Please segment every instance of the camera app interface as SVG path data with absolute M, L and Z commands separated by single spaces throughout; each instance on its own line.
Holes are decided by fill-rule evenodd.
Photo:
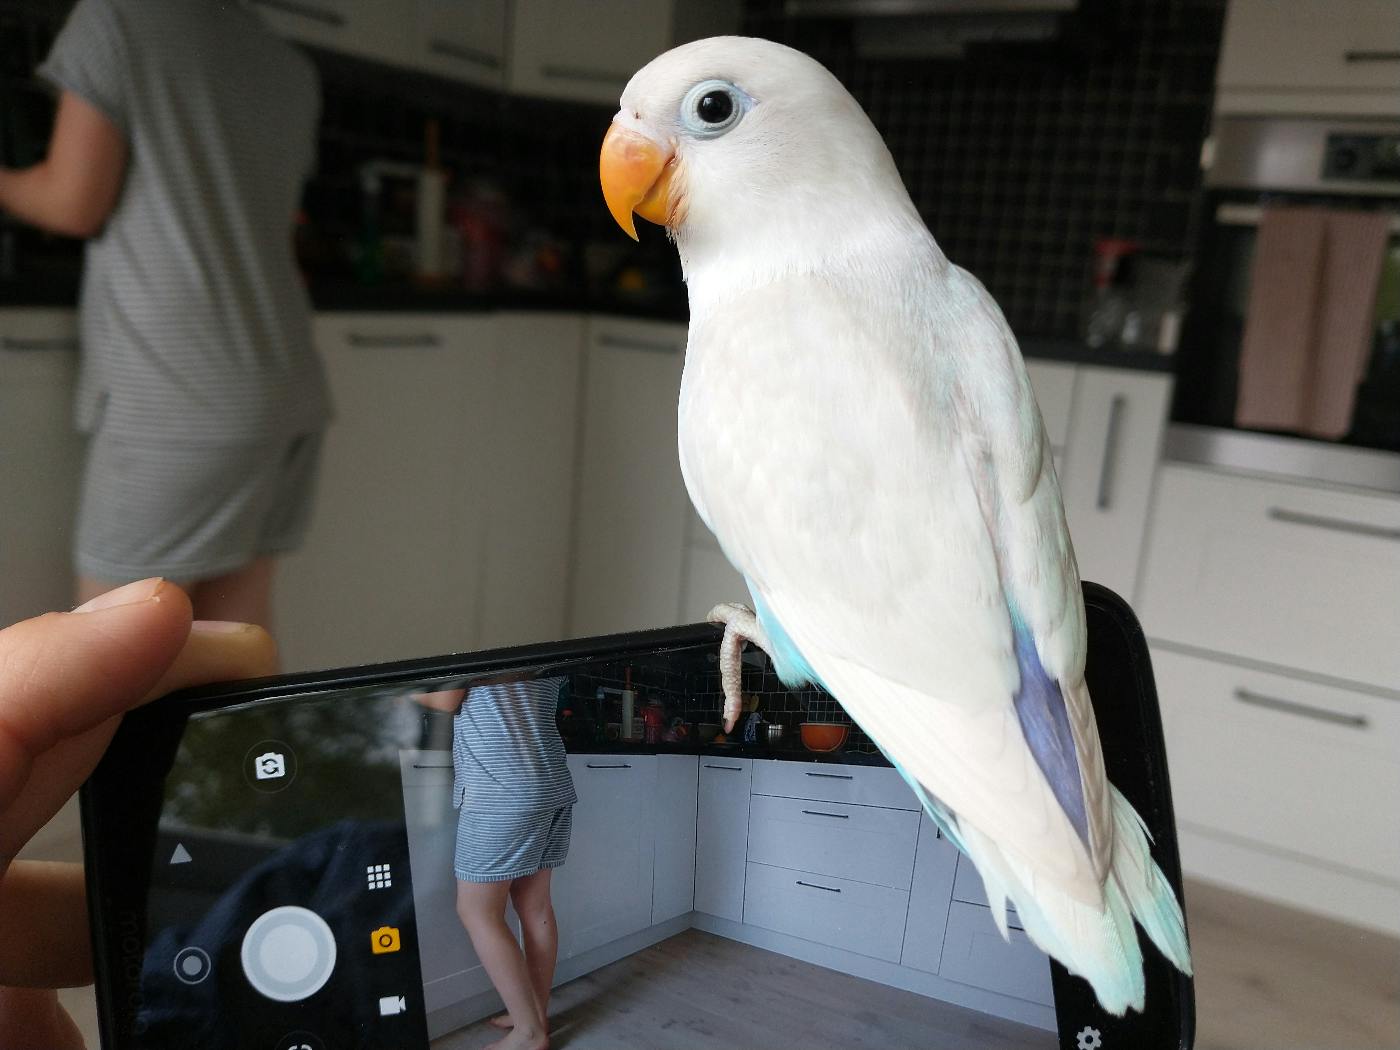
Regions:
M 127 992 L 137 1000 L 129 1018 L 134 1045 L 156 1047 L 407 1050 L 428 1045 L 403 790 L 403 756 L 421 753 L 424 712 L 407 691 L 361 690 L 318 698 L 294 698 L 193 715 L 185 724 L 164 782 L 151 858 L 138 982 L 127 959 Z

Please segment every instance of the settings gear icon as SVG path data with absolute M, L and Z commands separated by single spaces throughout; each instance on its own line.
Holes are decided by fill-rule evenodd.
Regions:
M 1102 1042 L 1100 1033 L 1098 1029 L 1086 1026 L 1077 1035 L 1077 1042 L 1078 1050 L 1100 1050 Z

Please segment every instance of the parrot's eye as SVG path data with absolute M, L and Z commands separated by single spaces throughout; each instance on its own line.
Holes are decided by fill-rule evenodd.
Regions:
M 683 125 L 694 134 L 703 137 L 713 137 L 724 133 L 736 125 L 753 101 L 734 85 L 721 80 L 709 80 L 700 83 L 691 88 L 682 103 L 681 118 Z

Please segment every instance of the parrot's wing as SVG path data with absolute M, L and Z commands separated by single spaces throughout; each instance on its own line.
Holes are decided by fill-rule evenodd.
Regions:
M 1098 904 L 1111 836 L 1094 810 L 1083 835 L 1051 786 L 1077 758 L 1081 743 L 1050 731 L 1043 758 L 1033 747 L 1037 727 L 1053 729 L 1055 698 L 1070 694 L 1069 726 L 1093 725 L 1082 683 L 1084 628 L 1074 569 L 1042 426 L 1009 333 L 982 288 L 959 271 L 949 271 L 935 296 L 927 274 L 909 288 L 843 288 L 829 278 L 791 277 L 693 320 L 680 408 L 682 469 L 696 507 L 804 660 L 899 767 L 956 820 L 964 840 L 995 842 L 1029 879 L 1047 880 L 1078 900 Z M 1016 697 L 1033 686 L 1046 717 L 1023 724 Z

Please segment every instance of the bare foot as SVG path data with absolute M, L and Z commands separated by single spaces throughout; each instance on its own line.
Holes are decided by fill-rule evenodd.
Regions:
M 524 1028 L 518 1026 L 513 1028 L 501 1039 L 488 1045 L 484 1050 L 548 1050 L 549 1043 L 547 1032 L 532 1023 Z

